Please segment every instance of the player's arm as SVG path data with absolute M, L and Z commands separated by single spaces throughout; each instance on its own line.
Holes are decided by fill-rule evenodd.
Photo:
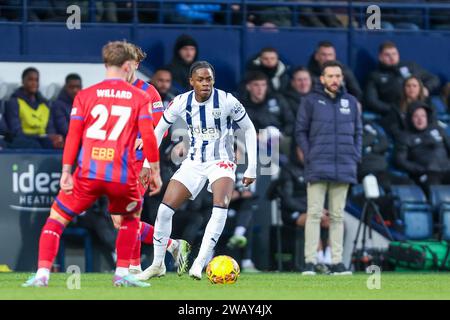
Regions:
M 147 101 L 142 107 L 141 105 L 138 121 L 139 132 L 140 132 L 142 137 L 143 143 L 143 150 L 145 158 L 148 159 L 148 165 L 151 170 L 150 177 L 150 187 L 151 191 L 150 195 L 156 194 L 160 192 L 162 185 L 162 181 L 160 175 L 159 156 L 159 152 L 157 143 L 153 127 L 153 121 L 150 110 L 151 107 Z
M 79 96 L 77 95 L 74 101 L 73 107 L 71 113 L 70 122 L 67 136 L 63 154 L 63 160 L 62 173 L 60 182 L 60 186 L 63 191 L 70 194 L 73 187 L 72 174 L 72 167 L 78 154 L 81 142 L 84 129 L 85 121 L 82 106 L 80 102 Z
M 232 116 L 236 124 L 244 131 L 245 135 L 245 141 L 248 158 L 248 165 L 246 170 L 244 174 L 243 183 L 246 187 L 247 186 L 254 182 L 256 178 L 257 168 L 257 137 L 255 128 L 244 107 L 238 100 L 233 97 L 233 102 Z

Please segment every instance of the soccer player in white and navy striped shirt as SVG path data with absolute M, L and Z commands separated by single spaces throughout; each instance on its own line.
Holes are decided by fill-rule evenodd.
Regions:
M 154 241 L 154 259 L 152 265 L 136 277 L 144 281 L 152 277 L 165 275 L 166 270 L 164 260 L 167 243 L 172 230 L 172 217 L 175 211 L 188 199 L 194 200 L 208 180 L 208 191 L 213 193 L 213 208 L 211 217 L 207 225 L 199 252 L 188 274 L 195 279 L 201 280 L 202 271 L 222 232 L 226 221 L 228 208 L 234 187 L 236 166 L 234 152 L 234 146 L 233 123 L 237 124 L 245 133 L 245 139 L 248 156 L 248 164 L 242 183 L 247 186 L 254 182 L 256 177 L 257 149 L 257 141 L 255 128 L 241 103 L 230 94 L 218 89 L 214 88 L 214 69 L 207 61 L 199 61 L 192 65 L 190 71 L 190 82 L 194 90 L 178 95 L 165 110 L 162 118 L 155 130 L 155 134 L 159 145 L 166 130 L 180 117 L 186 121 L 189 133 L 190 145 L 188 155 L 177 172 L 171 178 L 158 212 L 155 224 Z

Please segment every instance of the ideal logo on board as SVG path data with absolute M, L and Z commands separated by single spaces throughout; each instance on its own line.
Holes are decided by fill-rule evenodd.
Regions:
M 9 206 L 15 210 L 36 212 L 40 211 L 47 212 L 50 208 L 59 189 L 60 172 L 38 172 L 38 171 L 35 165 L 31 164 L 24 166 L 13 164 L 12 169 L 12 190 L 14 194 L 18 195 L 18 202 Z

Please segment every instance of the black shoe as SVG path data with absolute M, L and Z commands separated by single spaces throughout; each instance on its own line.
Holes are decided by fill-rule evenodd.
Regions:
M 352 275 L 352 271 L 348 270 L 344 265 L 343 263 L 339 263 L 337 264 L 333 264 L 331 267 L 331 275 Z
M 316 275 L 316 265 L 313 263 L 306 263 L 302 273 L 302 275 Z

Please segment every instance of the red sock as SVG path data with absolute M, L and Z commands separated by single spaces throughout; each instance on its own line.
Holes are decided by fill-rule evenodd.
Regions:
M 128 268 L 130 264 L 133 255 L 134 249 L 138 240 L 139 224 L 139 218 L 128 216 L 124 216 L 119 231 L 117 238 L 116 244 L 117 256 L 117 261 L 116 266 L 119 267 Z
M 130 264 L 130 265 L 137 266 L 141 264 L 141 258 L 140 260 L 141 254 L 141 241 L 139 236 L 143 232 L 141 231 L 143 227 L 141 221 L 139 233 L 133 253 L 131 257 Z
M 140 237 L 140 241 L 146 244 L 150 244 L 149 245 L 153 244 L 153 238 L 154 230 L 154 226 L 151 225 L 142 221 L 141 220 Z M 169 239 L 168 243 L 168 247 L 171 244 L 172 240 L 173 239 Z
M 54 219 L 48 218 L 41 232 L 39 244 L 38 268 L 44 268 L 51 269 L 55 258 L 58 252 L 61 234 L 63 233 L 65 226 L 60 222 Z

